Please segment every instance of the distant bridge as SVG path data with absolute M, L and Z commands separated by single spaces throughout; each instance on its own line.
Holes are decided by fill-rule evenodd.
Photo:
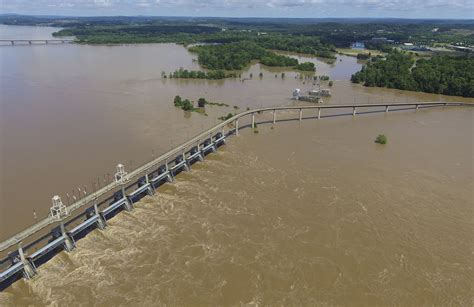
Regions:
M 23 45 L 28 44 L 28 45 L 39 44 L 61 44 L 70 43 L 74 42 L 74 39 L 0 39 L 0 43 L 8 43 L 12 45 L 19 45 L 19 44 Z
M 0 291 L 21 277 L 30 278 L 37 274 L 37 267 L 62 250 L 70 251 L 75 248 L 75 240 L 79 239 L 95 228 L 104 229 L 108 220 L 122 210 L 131 211 L 134 203 L 146 195 L 152 195 L 160 185 L 167 181 L 172 182 L 175 175 L 184 170 L 189 171 L 193 163 L 203 160 L 206 155 L 216 151 L 218 147 L 224 144 L 228 136 L 239 135 L 239 120 L 250 115 L 250 124 L 243 125 L 240 129 L 247 127 L 256 128 L 256 115 L 267 112 L 272 113 L 272 120 L 267 120 L 259 123 L 277 123 L 277 111 L 299 111 L 299 118 L 287 119 L 282 120 L 306 120 L 337 116 L 350 116 L 354 117 L 358 114 L 379 113 L 388 113 L 393 111 L 414 110 L 435 107 L 474 106 L 474 103 L 448 102 L 414 102 L 407 103 L 359 104 L 284 106 L 264 107 L 242 112 L 202 132 L 196 136 L 127 174 L 120 163 L 117 167 L 116 180 L 101 188 L 98 183 L 87 193 L 86 189 L 80 191 L 80 196 L 67 206 L 62 205 L 61 199 L 56 195 L 53 199 L 53 206 L 50 214 L 42 220 L 0 243 L 0 252 L 9 252 L 7 256 L 0 259 Z M 322 111 L 332 109 L 341 110 L 341 112 L 322 115 Z M 316 112 L 303 118 L 303 111 L 310 112 Z M 49 224 L 52 228 L 45 231 Z

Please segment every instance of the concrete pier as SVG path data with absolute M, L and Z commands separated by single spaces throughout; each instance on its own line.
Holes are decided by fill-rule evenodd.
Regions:
M 20 258 L 20 260 L 23 265 L 24 275 L 26 279 L 30 279 L 34 277 L 36 274 L 37 273 L 35 268 L 34 267 L 30 262 L 30 261 L 26 259 L 23 249 L 21 246 L 21 244 L 20 243 L 18 247 L 18 251 Z

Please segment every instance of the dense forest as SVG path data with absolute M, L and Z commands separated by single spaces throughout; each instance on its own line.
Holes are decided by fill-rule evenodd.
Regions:
M 366 86 L 375 86 L 417 91 L 457 96 L 474 97 L 474 58 L 466 56 L 462 57 L 436 56 L 430 59 L 422 59 L 417 61 L 410 55 L 394 51 L 383 61 L 370 62 L 358 72 L 352 76 L 351 80 L 356 83 L 362 83 Z
M 269 52 L 267 55 L 263 56 L 260 60 L 261 63 L 268 66 L 294 66 L 298 65 L 298 60 L 293 58 L 288 57 L 283 55 L 278 55 L 274 53 Z
M 311 69 L 307 63 L 299 68 L 298 60 L 284 55 L 279 55 L 271 51 L 269 51 L 254 41 L 239 41 L 225 44 L 201 45 L 190 47 L 189 51 L 198 53 L 198 62 L 206 68 L 216 70 L 216 69 L 231 70 L 241 70 L 253 60 L 257 60 L 264 65 L 271 66 L 292 67 L 303 70 L 310 70 L 314 71 L 314 63 Z
M 255 43 L 248 41 L 242 41 L 240 42 L 235 42 L 226 44 L 212 45 L 200 45 L 189 48 L 189 51 L 198 53 L 198 63 L 206 68 L 211 69 L 241 70 L 253 60 L 259 60 L 263 57 L 268 55 L 270 53 Z
M 472 19 L 464 20 L 428 19 L 364 18 L 236 18 L 192 17 L 124 16 L 71 17 L 59 16 L 31 16 L 10 14 L 0 15 L 0 23 L 11 25 L 37 25 L 61 27 L 73 31 L 80 29 L 89 29 L 91 32 L 81 34 L 84 40 L 98 42 L 100 36 L 105 42 L 112 43 L 121 40 L 119 34 L 121 30 L 111 33 L 95 35 L 94 31 L 103 32 L 104 28 L 155 26 L 190 26 L 194 27 L 207 26 L 220 30 L 225 29 L 229 32 L 243 32 L 244 37 L 250 33 L 266 32 L 267 34 L 290 35 L 294 37 L 302 36 L 312 38 L 317 38 L 323 46 L 349 47 L 354 41 L 363 41 L 370 45 L 372 37 L 384 37 L 397 42 L 406 41 L 426 45 L 432 45 L 440 43 L 458 44 L 463 46 L 474 45 L 474 23 Z M 288 49 L 278 49 L 308 53 L 313 53 L 305 47 L 298 46 L 293 42 L 286 45 Z M 230 37 L 226 35 L 220 37 L 222 43 L 238 40 L 237 36 Z M 185 36 L 178 35 L 182 39 L 190 40 L 190 36 L 197 35 L 199 29 L 191 35 L 188 29 L 180 33 L 189 33 Z M 150 36 L 149 38 L 152 42 L 170 39 L 162 36 Z M 123 44 L 134 37 L 127 36 L 122 40 Z M 141 41 L 146 40 L 146 36 L 142 34 Z M 326 49 L 317 47 L 318 51 Z M 373 46 L 379 48 L 378 44 Z
M 97 44 L 140 43 L 155 43 L 172 42 L 186 45 L 198 43 L 214 43 L 223 44 L 240 42 L 244 41 L 253 42 L 264 49 L 271 50 L 278 50 L 305 53 L 334 59 L 335 46 L 322 43 L 317 37 L 277 33 L 265 33 L 241 31 L 223 31 L 219 28 L 214 26 L 186 25 L 137 25 L 121 26 L 81 26 L 63 29 L 53 34 L 55 37 L 70 36 L 75 36 L 80 43 Z
M 325 44 L 321 42 L 319 38 L 315 36 L 293 35 L 284 35 L 280 34 L 278 35 L 263 35 L 259 36 L 256 42 L 261 46 L 267 49 L 287 51 L 309 54 L 315 55 L 320 57 L 324 57 L 331 58 L 335 59 L 334 52 L 336 51 L 334 46 L 330 44 Z

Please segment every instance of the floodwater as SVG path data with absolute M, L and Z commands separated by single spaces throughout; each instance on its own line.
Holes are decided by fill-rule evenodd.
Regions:
M 0 295 L 0 305 L 133 305 L 222 306 L 246 304 L 250 306 L 288 306 L 351 305 L 370 306 L 399 305 L 403 306 L 450 305 L 469 306 L 472 302 L 473 266 L 472 249 L 473 219 L 473 130 L 474 110 L 447 108 L 360 116 L 276 123 L 274 130 L 268 125 L 259 125 L 259 134 L 243 129 L 240 136 L 230 138 L 227 145 L 188 172 L 179 175 L 175 183 L 162 186 L 154 197 L 148 197 L 137 203 L 132 213 L 123 213 L 111 220 L 106 231 L 95 231 L 77 243 L 79 247 L 70 254 L 62 253 L 40 268 L 39 277 L 30 281 L 21 280 Z M 374 144 L 373 140 L 378 133 L 385 133 L 390 141 L 386 146 Z
M 242 136 L 230 139 L 228 146 L 160 190 L 156 197 L 144 199 L 131 214 L 121 214 L 112 220 L 105 232 L 96 231 L 77 243 L 80 247 L 70 254 L 62 253 L 40 269 L 40 276 L 32 281 L 19 281 L 0 295 L 0 305 L 91 304 L 250 305 L 383 304 L 421 305 L 469 304 L 472 300 L 472 266 L 473 110 L 447 108 L 428 111 L 365 115 L 358 117 L 279 123 L 275 129 L 259 125 L 259 135 L 244 130 Z M 216 81 L 162 79 L 160 74 L 180 68 L 199 69 L 196 58 L 182 46 L 171 44 L 99 46 L 66 45 L 0 46 L 0 214 L 0 239 L 4 239 L 34 222 L 33 210 L 40 218 L 48 213 L 51 195 L 60 194 L 65 202 L 67 193 L 113 174 L 115 165 L 120 162 L 130 169 L 151 159 L 218 121 L 217 117 L 247 108 L 295 104 L 289 98 L 294 87 L 309 90 L 314 85 L 298 78 L 296 72 L 286 71 L 284 80 L 280 76 L 281 70 L 254 64 L 242 73 L 243 79 L 253 72 L 253 79 Z M 318 74 L 329 75 L 336 80 L 327 103 L 431 101 L 474 101 L 470 99 L 365 87 L 349 83 L 350 75 L 361 67 L 355 58 L 341 56 L 333 65 L 314 59 Z M 207 107 L 208 116 L 185 113 L 172 105 L 174 95 L 195 100 L 200 97 L 229 104 L 231 107 Z M 372 141 L 379 132 L 389 137 L 389 145 L 377 146 Z

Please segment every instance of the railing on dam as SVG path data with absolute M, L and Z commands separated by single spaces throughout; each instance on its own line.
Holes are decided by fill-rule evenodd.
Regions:
M 176 174 L 184 170 L 189 170 L 192 164 L 203 159 L 208 154 L 214 151 L 225 142 L 226 138 L 231 135 L 238 135 L 241 128 L 246 127 L 256 127 L 256 114 L 267 112 L 272 112 L 272 121 L 266 121 L 276 123 L 278 111 L 299 111 L 298 120 L 313 118 L 318 119 L 328 116 L 348 115 L 356 116 L 360 110 L 366 110 L 362 113 L 384 112 L 440 106 L 474 106 L 474 104 L 458 102 L 415 102 L 407 103 L 360 104 L 289 106 L 267 107 L 246 111 L 236 115 L 206 130 L 187 141 L 127 174 L 122 164 L 117 165 L 117 171 L 114 182 L 94 191 L 82 191 L 83 196 L 72 204 L 65 207 L 58 196 L 54 196 L 52 210 L 50 215 L 37 223 L 0 243 L 0 252 L 10 252 L 4 258 L 0 259 L 0 291 L 22 276 L 30 278 L 36 275 L 37 267 L 62 250 L 70 251 L 75 248 L 75 241 L 79 239 L 95 228 L 104 229 L 109 219 L 122 210 L 132 211 L 134 203 L 144 196 L 154 194 L 156 189 L 165 182 L 171 182 Z M 330 109 L 350 109 L 349 113 L 330 114 L 322 115 L 322 111 Z M 239 127 L 239 121 L 245 117 L 250 117 L 250 124 Z M 316 111 L 309 117 L 303 118 L 303 111 Z M 45 231 L 50 224 L 52 229 Z

